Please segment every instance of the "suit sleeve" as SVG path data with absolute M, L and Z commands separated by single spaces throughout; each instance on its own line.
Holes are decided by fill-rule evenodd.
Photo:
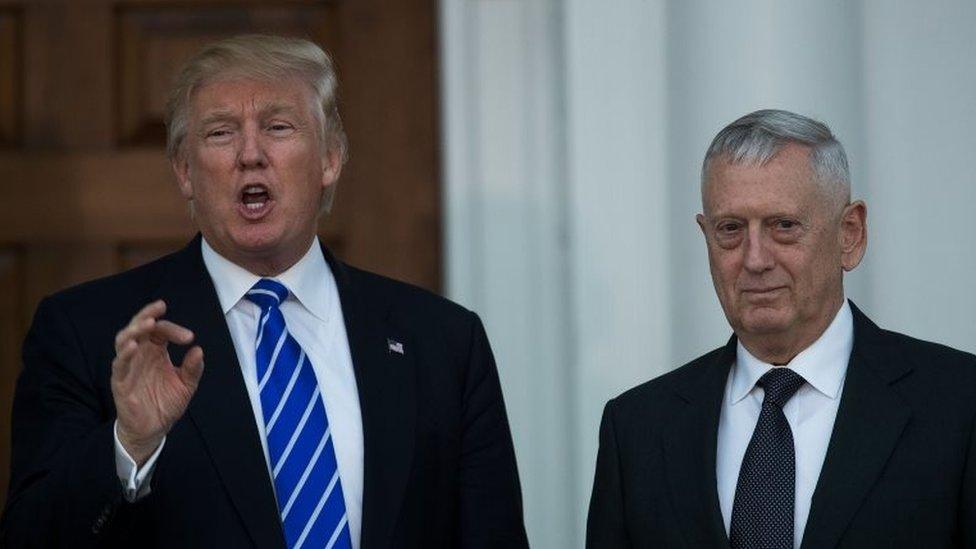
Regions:
M 100 395 L 75 330 L 68 318 L 49 297 L 40 304 L 23 346 L 23 369 L 17 381 L 12 416 L 12 449 L 10 490 L 0 526 L 0 545 L 7 547 L 88 547 L 107 544 L 125 518 L 126 510 L 119 510 L 122 499 L 121 484 L 116 474 L 113 438 L 114 412 Z
M 589 509 L 586 532 L 586 548 L 591 549 L 609 549 L 630 547 L 624 520 L 623 489 L 621 477 L 618 448 L 613 413 L 613 399 L 605 406 L 600 428 L 598 454 L 595 475 Z
M 460 482 L 459 538 L 463 547 L 492 548 L 497 547 L 516 548 L 528 546 L 523 520 L 521 492 L 513 445 L 496 367 L 484 329 L 479 319 L 473 313 L 473 325 L 464 383 L 461 451 L 459 472 Z
M 966 465 L 963 475 L 960 505 L 960 512 L 957 523 L 959 530 L 960 547 L 976 549 L 976 418 L 974 418 L 974 424 L 971 432 Z

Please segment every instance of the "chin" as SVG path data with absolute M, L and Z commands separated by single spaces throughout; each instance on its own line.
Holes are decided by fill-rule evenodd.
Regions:
M 283 239 L 281 231 L 271 227 L 256 225 L 239 228 L 231 235 L 231 239 L 238 249 L 254 252 L 272 250 L 279 246 Z
M 740 318 L 740 322 L 744 330 L 749 333 L 758 334 L 763 334 L 778 333 L 785 330 L 790 326 L 793 316 L 790 311 L 767 308 L 758 308 L 745 312 Z

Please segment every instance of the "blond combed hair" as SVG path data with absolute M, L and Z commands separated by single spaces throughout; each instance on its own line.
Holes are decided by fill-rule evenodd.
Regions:
M 173 161 L 181 155 L 188 129 L 190 100 L 197 90 L 214 81 L 239 78 L 273 82 L 294 77 L 310 86 L 317 108 L 312 109 L 320 124 L 320 136 L 324 145 L 338 153 L 342 163 L 348 159 L 348 142 L 338 110 L 337 99 L 338 80 L 333 62 L 329 55 L 313 42 L 304 39 L 265 35 L 252 34 L 236 36 L 207 45 L 184 64 L 178 74 L 168 100 L 165 117 L 167 131 L 166 154 Z M 323 209 L 327 211 L 331 206 L 334 184 L 323 200 Z

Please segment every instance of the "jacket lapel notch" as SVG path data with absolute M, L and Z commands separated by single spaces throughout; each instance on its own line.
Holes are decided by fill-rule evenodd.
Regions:
M 712 547 L 729 547 L 718 498 L 716 468 L 717 434 L 726 381 L 731 365 L 735 358 L 735 338 L 733 337 L 716 359 L 703 367 L 698 377 L 694 377 L 677 387 L 677 392 L 688 405 L 678 412 L 664 441 L 669 483 L 674 506 L 687 540 L 693 544 L 702 544 Z
M 196 393 L 190 403 L 187 415 L 200 433 L 217 472 L 244 525 L 257 547 L 285 547 L 276 502 L 253 413 L 230 334 L 210 277 L 202 261 L 199 235 L 181 254 L 179 261 L 162 287 L 162 297 L 167 303 L 167 318 L 192 330 L 197 338 L 194 343 L 204 350 L 204 372 Z M 177 365 L 187 349 L 171 347 L 170 355 Z
M 361 548 L 392 546 L 395 526 L 405 494 L 413 461 L 416 412 L 416 374 L 415 349 L 410 338 L 393 324 L 379 296 L 367 295 L 358 284 L 357 273 L 336 260 L 328 251 L 324 251 L 337 282 L 358 388 L 363 425 L 364 447 L 364 486 Z
M 802 549 L 836 546 L 859 508 L 880 475 L 911 417 L 911 409 L 891 386 L 912 370 L 902 359 L 872 344 L 880 334 L 880 330 L 855 309 L 855 343 L 849 364 L 841 401 L 827 453 L 813 497 L 802 545 Z

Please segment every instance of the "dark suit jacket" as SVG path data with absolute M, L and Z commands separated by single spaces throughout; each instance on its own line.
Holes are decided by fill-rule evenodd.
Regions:
M 0 546 L 62 547 L 111 546 L 166 547 L 285 547 L 271 482 L 236 355 L 213 285 L 203 263 L 198 236 L 186 249 L 135 270 L 75 287 L 45 299 L 39 306 L 23 348 L 24 369 L 18 381 L 14 405 L 11 490 L 0 530 Z M 497 373 L 483 327 L 475 314 L 423 290 L 346 266 L 325 252 L 337 282 L 358 387 L 364 431 L 364 481 L 362 547 L 526 547 L 515 458 Z M 115 469 L 112 428 L 115 415 L 110 386 L 114 334 L 145 304 L 158 297 L 168 304 L 167 318 L 193 330 L 205 354 L 205 371 L 186 414 L 172 427 L 154 473 L 151 494 L 133 505 L 124 501 Z M 179 364 L 186 349 L 170 346 L 172 361 Z M 388 339 L 403 343 L 403 353 L 390 352 Z
M 852 304 L 854 315 L 854 343 L 840 405 L 802 541 L 803 549 L 828 548 L 904 547 L 909 548 L 976 547 L 976 356 L 880 329 Z M 735 358 L 735 337 L 728 344 L 676 370 L 622 394 L 606 405 L 600 433 L 600 447 L 587 527 L 587 547 L 605 549 L 625 547 L 729 547 L 716 489 L 716 447 L 719 417 L 728 373 Z

